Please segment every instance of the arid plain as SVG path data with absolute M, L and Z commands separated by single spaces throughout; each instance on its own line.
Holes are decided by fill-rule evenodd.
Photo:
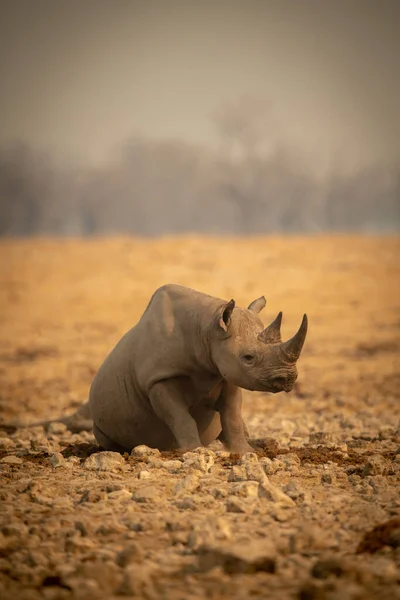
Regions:
M 224 453 L 220 443 L 191 455 L 140 451 L 121 457 L 101 457 L 90 432 L 71 433 L 58 423 L 45 432 L 42 427 L 0 431 L 0 595 L 5 599 L 113 598 L 124 596 L 150 599 L 297 598 L 304 600 L 400 598 L 400 239 L 338 235 L 309 237 L 221 238 L 191 236 L 150 240 L 124 238 L 79 240 L 2 240 L 0 246 L 0 423 L 26 422 L 68 414 L 86 400 L 91 380 L 104 358 L 123 334 L 140 318 L 154 289 L 165 283 L 179 283 L 245 305 L 264 293 L 268 302 L 261 316 L 266 324 L 283 310 L 283 338 L 288 338 L 297 330 L 304 312 L 309 316 L 309 332 L 299 364 L 298 386 L 289 394 L 244 393 L 244 414 L 252 438 L 265 438 L 255 454 L 242 458 Z

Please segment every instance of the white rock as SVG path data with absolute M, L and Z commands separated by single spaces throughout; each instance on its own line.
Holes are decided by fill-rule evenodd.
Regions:
M 266 478 L 266 476 L 262 466 L 258 463 L 252 462 L 243 465 L 237 466 L 233 466 L 230 471 L 228 477 L 228 481 L 232 482 L 237 481 L 246 481 L 250 480 L 254 481 L 263 482 Z
M 149 446 L 144 445 L 140 445 L 134 448 L 133 448 L 131 452 L 131 456 L 138 457 L 156 457 L 160 456 L 160 452 L 158 449 L 147 447 Z
M 138 477 L 140 480 L 149 479 L 152 477 L 151 472 L 147 470 L 143 470 L 139 472 Z
M 243 454 L 240 459 L 240 464 L 242 465 L 246 465 L 249 463 L 258 463 L 258 457 L 256 453 L 252 452 L 248 452 L 244 454 Z
M 171 473 L 175 473 L 179 472 L 182 468 L 183 463 L 181 461 L 177 460 L 169 460 L 163 462 L 162 466 Z
M 203 453 L 188 452 L 183 455 L 184 462 L 182 467 L 186 472 L 190 472 L 194 470 L 201 471 L 205 473 L 213 466 L 214 462 L 214 453 L 207 454 Z
M 123 471 L 125 467 L 125 462 L 124 458 L 120 454 L 116 452 L 105 451 L 103 452 L 95 453 L 88 457 L 83 464 L 83 468 L 90 471 L 107 471 L 112 472 Z

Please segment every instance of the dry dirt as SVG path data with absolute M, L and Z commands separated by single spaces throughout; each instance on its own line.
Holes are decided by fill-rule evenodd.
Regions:
M 191 454 L 160 454 L 141 447 L 128 456 L 99 452 L 91 433 L 71 434 L 61 425 L 0 432 L 0 594 L 3 599 L 95 599 L 131 596 L 153 600 L 164 598 L 176 600 L 264 598 L 315 600 L 400 598 L 400 439 L 399 366 L 400 314 L 399 241 L 393 238 L 334 237 L 235 240 L 190 237 L 149 241 L 124 239 L 78 241 L 68 240 L 2 241 L 0 273 L 0 421 L 27 421 L 67 414 L 86 399 L 91 379 L 109 350 L 140 316 L 155 288 L 166 282 L 182 283 L 245 305 L 260 294 L 266 294 L 265 322 L 284 310 L 283 335 L 288 338 L 298 328 L 303 312 L 309 313 L 309 333 L 299 366 L 299 386 L 289 395 L 245 393 L 244 412 L 251 436 L 260 439 L 255 453 L 240 457 L 227 455 L 219 443 Z

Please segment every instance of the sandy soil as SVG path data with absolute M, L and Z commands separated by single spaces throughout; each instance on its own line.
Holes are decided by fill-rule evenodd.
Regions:
M 252 436 L 266 438 L 256 453 L 241 458 L 227 455 L 220 444 L 189 454 L 158 454 L 145 448 L 124 456 L 100 453 L 90 433 L 73 434 L 57 423 L 46 433 L 43 428 L 0 430 L 0 595 L 5 599 L 111 598 L 123 595 L 150 599 L 259 598 L 341 599 L 400 598 L 400 419 L 399 386 L 400 306 L 399 239 L 331 237 L 235 240 L 191 237 L 148 241 L 127 239 L 79 241 L 64 240 L 8 241 L 0 242 L 0 420 L 27 422 L 68 413 L 85 400 L 94 373 L 122 334 L 138 320 L 153 291 L 162 283 L 177 282 L 245 305 L 263 293 L 268 301 L 263 318 L 267 322 L 283 309 L 283 336 L 290 337 L 297 329 L 304 311 L 309 315 L 309 333 L 299 366 L 299 388 L 287 395 L 245 393 L 244 414 Z

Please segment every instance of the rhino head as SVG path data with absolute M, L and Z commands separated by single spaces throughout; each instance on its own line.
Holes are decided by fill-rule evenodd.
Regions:
M 295 335 L 286 342 L 282 342 L 280 329 L 282 320 L 281 311 L 274 321 L 265 328 L 257 315 L 265 306 L 266 302 L 264 297 L 260 297 L 252 302 L 247 309 L 236 307 L 234 299 L 226 303 L 218 309 L 212 325 L 211 342 L 211 348 L 212 358 L 222 377 L 229 383 L 248 390 L 277 393 L 282 391 L 290 392 L 297 378 L 296 363 L 300 356 L 306 336 L 308 324 L 307 318 L 305 314 L 299 329 Z

